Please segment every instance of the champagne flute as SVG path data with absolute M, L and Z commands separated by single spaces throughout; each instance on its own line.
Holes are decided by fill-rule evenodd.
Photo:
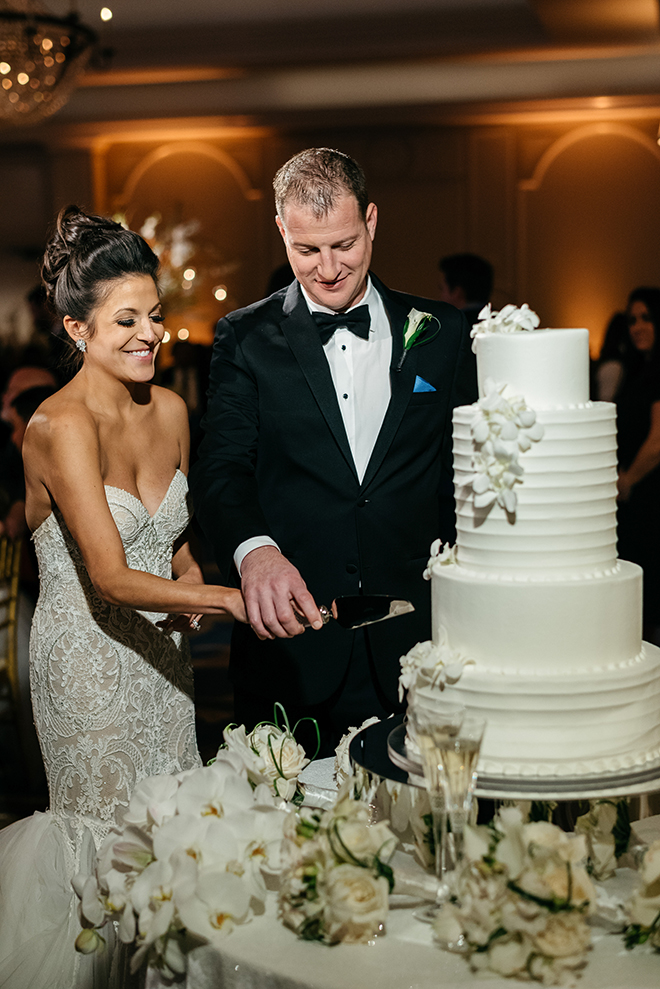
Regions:
M 437 695 L 433 699 L 424 697 L 423 691 L 415 690 L 413 694 L 409 717 L 413 738 L 419 749 L 432 814 L 435 860 L 435 873 L 439 883 L 435 902 L 415 912 L 416 919 L 431 923 L 437 915 L 441 904 L 448 894 L 448 888 L 443 879 L 447 870 L 448 845 L 447 836 L 447 810 L 442 759 L 443 746 L 459 732 L 466 711 L 462 705 L 437 699 Z
M 463 857 L 464 835 L 465 826 L 468 822 L 477 778 L 477 764 L 486 723 L 484 719 L 471 714 L 466 714 L 458 730 L 454 735 L 445 737 L 440 744 L 440 752 L 443 771 L 443 781 L 446 803 L 454 843 L 455 869 L 459 866 Z
M 454 890 L 455 896 L 458 885 L 459 871 L 464 855 L 464 841 L 465 827 L 469 820 L 473 796 L 477 779 L 477 766 L 485 725 L 485 719 L 467 713 L 461 723 L 459 730 L 453 736 L 445 738 L 441 743 L 440 753 L 443 770 L 442 780 L 444 788 L 447 812 L 451 828 L 454 856 L 454 872 L 448 876 L 448 883 Z M 456 940 L 449 941 L 442 939 L 436 930 L 436 940 L 445 950 L 462 953 L 467 949 L 465 937 L 462 933 Z

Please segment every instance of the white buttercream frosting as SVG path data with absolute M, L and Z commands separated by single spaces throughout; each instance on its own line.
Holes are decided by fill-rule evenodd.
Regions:
M 457 683 L 444 683 L 444 698 L 458 700 L 487 719 L 480 770 L 495 775 L 539 777 L 585 775 L 635 767 L 660 756 L 660 649 L 641 642 L 642 572 L 635 564 L 616 560 L 616 415 L 614 405 L 588 401 L 588 335 L 586 330 L 537 330 L 529 332 L 476 331 L 475 339 L 482 401 L 488 393 L 486 378 L 508 383 L 509 393 L 522 396 L 543 429 L 543 439 L 518 452 L 522 482 L 516 484 L 515 513 L 475 503 L 475 423 L 484 405 L 457 408 L 454 412 L 454 474 L 457 516 L 457 540 L 454 548 L 436 546 L 425 575 L 432 581 L 434 641 L 442 631 L 443 644 L 470 660 Z

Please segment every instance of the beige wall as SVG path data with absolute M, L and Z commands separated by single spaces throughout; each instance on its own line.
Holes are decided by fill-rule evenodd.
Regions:
M 164 224 L 197 220 L 200 226 L 193 236 L 198 253 L 191 261 L 200 272 L 194 304 L 171 308 L 174 329 L 184 321 L 197 339 L 210 339 L 213 323 L 224 312 L 262 297 L 271 270 L 286 257 L 274 221 L 270 181 L 277 167 L 300 148 L 317 145 L 336 146 L 353 155 L 365 166 L 372 198 L 380 208 L 373 267 L 389 285 L 424 295 L 437 296 L 437 261 L 443 254 L 470 249 L 491 259 L 496 269 L 495 305 L 527 301 L 538 310 L 544 325 L 587 325 L 595 352 L 610 314 L 625 305 L 626 294 L 639 283 L 660 284 L 660 152 L 655 141 L 655 121 L 611 120 L 597 123 L 520 123 L 474 127 L 371 127 L 281 132 L 238 127 L 220 132 L 209 127 L 165 135 L 147 127 L 139 135 L 91 137 L 87 144 L 0 148 L 0 176 L 10 177 L 8 207 L 0 212 L 0 241 L 6 250 L 37 248 L 56 207 L 73 199 L 107 212 L 122 212 L 135 228 L 157 210 Z M 212 299 L 211 288 L 226 283 L 229 296 L 224 304 Z

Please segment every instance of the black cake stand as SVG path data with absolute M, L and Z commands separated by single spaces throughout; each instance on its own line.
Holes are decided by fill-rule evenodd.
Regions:
M 642 795 L 660 791 L 660 757 L 642 766 L 619 770 L 613 773 L 570 777 L 520 777 L 479 774 L 475 793 L 479 797 L 493 799 L 548 800 L 564 801 Z M 421 763 L 411 758 L 405 748 L 406 727 L 403 714 L 369 726 L 356 735 L 350 745 L 350 757 L 355 764 L 372 775 L 402 783 L 425 787 Z

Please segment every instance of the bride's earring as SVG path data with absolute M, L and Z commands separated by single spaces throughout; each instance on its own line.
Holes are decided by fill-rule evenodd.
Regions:
M 87 348 L 85 339 L 79 338 L 76 341 L 76 347 L 81 353 L 85 352 Z

